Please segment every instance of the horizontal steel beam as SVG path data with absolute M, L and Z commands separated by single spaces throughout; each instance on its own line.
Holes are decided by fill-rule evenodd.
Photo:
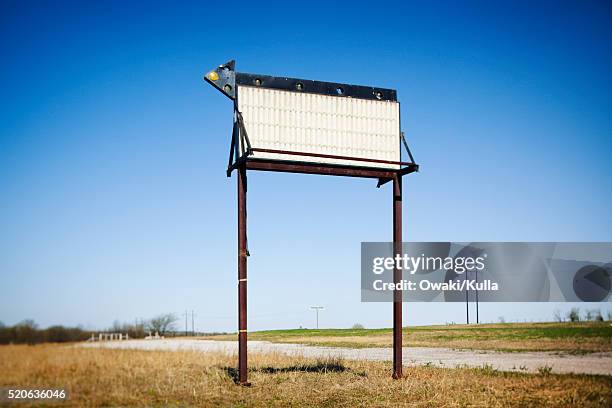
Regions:
M 402 165 L 410 166 L 416 164 L 411 162 L 406 162 L 386 160 L 376 159 L 371 159 L 358 157 L 335 155 L 317 153 L 303 152 L 280 150 L 274 149 L 252 148 L 251 151 L 254 152 L 293 155 L 310 157 L 325 158 L 343 160 L 357 161 L 383 164 Z
M 328 165 L 317 164 L 301 162 L 291 162 L 275 160 L 248 158 L 245 164 L 248 171 L 249 170 L 284 172 L 310 174 L 328 175 L 352 177 L 382 179 L 391 179 L 399 172 L 390 170 L 350 166 Z

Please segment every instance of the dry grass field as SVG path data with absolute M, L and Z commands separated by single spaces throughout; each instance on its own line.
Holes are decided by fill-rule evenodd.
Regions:
M 486 367 L 475 369 L 449 369 L 429 367 L 405 368 L 405 379 L 390 380 L 390 363 L 330 360 L 319 361 L 275 355 L 250 355 L 250 387 L 237 386 L 233 383 L 235 359 L 224 355 L 187 352 L 87 349 L 64 345 L 0 346 L 0 386 L 39 387 L 67 387 L 71 398 L 60 406 L 86 407 L 91 406 L 234 406 L 238 407 L 291 406 L 344 407 L 367 406 L 380 407 L 397 406 L 434 407 L 474 406 L 487 407 L 525 406 L 579 406 L 612 407 L 612 377 L 566 375 L 501 373 Z M 10 405 L 22 407 L 28 404 L 20 403 Z
M 403 347 L 442 347 L 446 348 L 509 351 L 555 351 L 580 354 L 594 352 L 612 352 L 612 322 L 564 322 L 560 323 L 510 323 L 496 324 L 421 326 L 403 328 Z M 286 343 L 297 343 L 311 345 L 360 348 L 367 347 L 392 347 L 392 329 L 296 329 L 253 332 L 249 333 L 249 340 L 263 340 Z M 235 340 L 236 334 L 209 336 L 203 338 L 219 340 Z

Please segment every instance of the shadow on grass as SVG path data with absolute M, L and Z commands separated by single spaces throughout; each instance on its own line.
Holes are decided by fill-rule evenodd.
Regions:
M 310 364 L 301 364 L 284 367 L 275 367 L 269 366 L 257 368 L 252 368 L 247 371 L 252 372 L 256 372 L 268 374 L 287 373 L 297 372 L 304 373 L 336 373 L 348 371 L 350 370 L 340 362 L 333 361 L 329 362 L 325 361 L 320 361 Z M 221 367 L 234 382 L 238 383 L 239 379 L 237 367 Z

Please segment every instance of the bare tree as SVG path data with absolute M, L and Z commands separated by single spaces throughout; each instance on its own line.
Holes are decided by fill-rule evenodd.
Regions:
M 147 323 L 147 329 L 154 333 L 156 332 L 160 335 L 165 335 L 168 331 L 173 330 L 176 323 L 178 319 L 175 314 L 171 313 L 160 315 L 151 319 Z
M 569 321 L 573 322 L 577 322 L 580 321 L 580 312 L 579 308 L 572 308 L 568 314 L 568 317 Z
M 107 330 L 117 333 L 123 333 L 127 334 L 131 338 L 144 338 L 146 335 L 145 329 L 149 327 L 148 322 L 146 323 L 142 320 L 137 319 L 132 323 L 122 323 L 117 320 L 114 321 L 112 327 Z
M 564 319 L 560 310 L 556 308 L 553 315 L 554 321 L 559 322 L 563 322 L 564 320 Z
M 600 322 L 604 321 L 602 314 L 600 309 L 593 309 L 591 312 L 592 316 L 592 320 L 595 321 Z
M 112 331 L 115 332 L 120 332 L 122 331 L 122 327 L 121 323 L 117 320 L 116 319 L 113 323 L 112 327 Z
M 26 319 L 24 320 L 23 320 L 16 325 L 18 327 L 26 328 L 34 330 L 38 328 L 38 326 L 33 319 Z
M 14 326 L 16 332 L 15 337 L 15 343 L 23 343 L 34 344 L 40 342 L 40 332 L 36 329 L 38 329 L 38 325 L 31 319 L 27 319 L 20 322 Z

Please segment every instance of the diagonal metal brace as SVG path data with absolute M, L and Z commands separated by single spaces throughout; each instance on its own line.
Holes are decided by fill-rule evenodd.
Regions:
M 234 159 L 234 155 L 236 139 L 237 127 L 236 123 L 234 121 L 234 123 L 231 140 L 229 158 L 228 163 L 228 167 L 226 173 L 227 177 L 231 177 L 231 173 L 233 169 Z
M 376 188 L 380 188 L 383 185 L 391 181 L 393 180 L 391 178 L 387 178 L 383 179 L 384 178 L 379 178 L 377 184 Z
M 247 147 L 246 151 L 247 155 L 248 155 L 252 154 L 251 149 L 252 151 L 252 146 L 251 146 L 247 131 L 245 126 L 243 117 L 241 112 L 237 109 L 236 108 L 236 112 L 238 124 L 240 128 L 240 133 L 242 140 L 242 145 L 243 149 L 244 147 L 245 142 Z
M 397 176 L 402 177 L 408 174 L 419 171 L 419 165 L 413 163 L 397 171 Z M 379 178 L 376 187 L 379 188 L 383 185 L 393 180 L 392 178 Z
M 227 171 L 226 170 L 227 177 L 231 177 L 231 172 L 246 161 L 247 157 L 253 154 L 252 146 L 251 145 L 241 112 L 234 106 L 235 117 L 230 148 L 230 156 Z M 246 150 L 243 149 L 246 144 Z M 236 159 L 234 162 L 234 155 Z
M 412 163 L 416 163 L 409 147 L 405 138 L 405 135 L 403 131 L 401 132 L 400 133 L 402 142 L 409 156 L 410 160 Z
M 419 165 L 415 163 L 415 161 L 410 149 L 405 138 L 404 131 L 400 132 L 400 137 L 403 145 L 410 159 L 410 163 L 405 167 L 401 169 L 397 172 L 400 177 L 415 172 L 419 172 Z M 387 179 L 379 178 L 378 182 L 376 187 L 379 188 L 393 179 Z

